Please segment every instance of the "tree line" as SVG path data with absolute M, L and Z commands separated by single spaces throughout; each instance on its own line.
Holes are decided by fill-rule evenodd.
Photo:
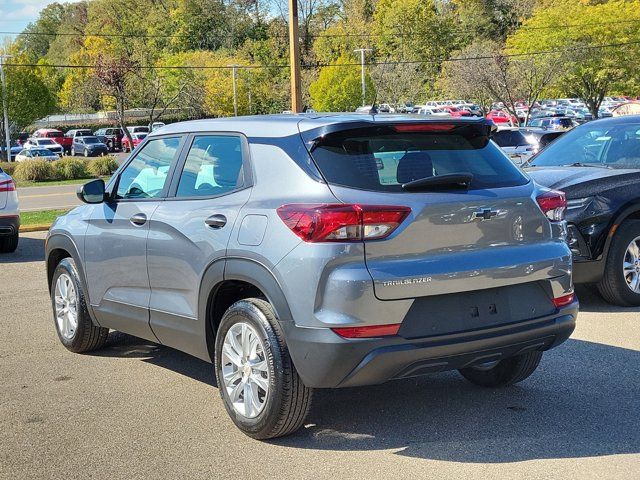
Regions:
M 531 104 L 545 96 L 582 98 L 595 115 L 605 94 L 640 95 L 640 28 L 640 0 L 298 0 L 303 93 L 303 103 L 319 111 L 351 111 L 361 104 L 360 65 L 355 49 L 368 48 L 366 71 L 367 102 L 418 103 L 437 98 L 464 98 L 485 105 L 501 100 L 510 109 L 517 100 Z M 237 65 L 237 103 L 239 115 L 286 111 L 290 106 L 287 12 L 287 0 L 86 0 L 75 3 L 53 3 L 44 8 L 36 21 L 2 49 L 13 55 L 6 67 L 10 120 L 21 130 L 36 119 L 55 112 L 86 112 L 114 109 L 123 124 L 125 108 L 149 107 L 151 123 L 169 108 L 183 108 L 187 118 L 230 115 L 234 112 L 230 65 Z

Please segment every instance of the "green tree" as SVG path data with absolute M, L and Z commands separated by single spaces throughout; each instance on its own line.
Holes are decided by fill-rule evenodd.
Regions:
M 333 112 L 352 111 L 362 104 L 361 77 L 360 67 L 353 64 L 353 58 L 342 57 L 336 62 L 336 66 L 328 66 L 321 69 L 317 80 L 310 85 L 311 104 L 314 109 L 318 111 Z M 375 89 L 371 78 L 367 73 L 365 80 L 367 97 L 364 103 L 371 103 L 375 96 Z

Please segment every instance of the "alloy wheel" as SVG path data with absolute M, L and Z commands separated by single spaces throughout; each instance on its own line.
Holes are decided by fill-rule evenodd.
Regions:
M 640 293 L 640 237 L 637 237 L 631 241 L 626 250 L 623 262 L 623 272 L 628 288 L 635 293 Z
M 77 293 L 73 281 L 69 275 L 63 273 L 58 278 L 56 282 L 54 294 L 56 321 L 59 333 L 68 341 L 74 337 L 78 324 L 77 307 Z
M 237 413 L 247 418 L 256 418 L 264 408 L 269 394 L 269 373 L 266 358 L 266 352 L 263 342 L 255 329 L 246 322 L 238 322 L 227 331 L 224 341 L 221 356 L 221 371 L 224 384 L 221 388 L 225 388 L 232 406 Z

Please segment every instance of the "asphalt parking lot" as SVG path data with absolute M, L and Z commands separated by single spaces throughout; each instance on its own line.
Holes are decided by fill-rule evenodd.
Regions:
M 43 265 L 43 233 L 24 234 L 16 254 L 0 256 L 0 458 L 0 478 L 276 478 L 280 479 L 321 478 L 470 478 L 637 478 L 640 465 L 640 309 L 622 309 L 604 304 L 588 290 L 578 290 L 582 305 L 577 331 L 566 344 L 546 354 L 537 373 L 518 386 L 498 390 L 475 388 L 453 372 L 364 388 L 317 392 L 307 427 L 292 437 L 262 443 L 243 436 L 227 417 L 217 391 L 211 365 L 173 350 L 112 331 L 106 348 L 90 355 L 71 354 L 59 343 L 54 330 Z

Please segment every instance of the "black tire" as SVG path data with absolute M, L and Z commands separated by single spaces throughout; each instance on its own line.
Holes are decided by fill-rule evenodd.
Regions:
M 633 239 L 640 237 L 640 221 L 634 220 L 627 220 L 620 225 L 613 236 L 606 261 L 603 277 L 597 285 L 597 287 L 602 297 L 609 303 L 621 306 L 640 306 L 640 293 L 634 293 L 629 287 L 622 270 L 627 248 Z
M 54 272 L 50 294 L 52 303 L 54 324 L 60 340 L 63 345 L 69 350 L 76 353 L 80 353 L 92 351 L 101 348 L 107 340 L 109 329 L 96 326 L 91 319 L 87 309 L 86 298 L 83 285 L 82 286 L 74 260 L 71 258 L 63 258 L 57 266 Z M 56 283 L 58 279 L 63 273 L 70 277 L 77 294 L 76 310 L 77 314 L 77 326 L 71 338 L 67 338 L 61 333 L 56 320 L 55 293 Z
M 17 248 L 19 241 L 19 232 L 14 232 L 16 233 L 6 236 L 0 237 L 0 253 L 10 253 L 14 252 Z
M 512 385 L 522 381 L 531 375 L 539 365 L 543 352 L 537 351 L 532 351 L 513 357 L 502 360 L 490 368 L 470 367 L 458 370 L 462 376 L 474 384 L 485 387 L 499 387 Z
M 215 347 L 215 370 L 218 388 L 227 412 L 237 427 L 247 435 L 255 439 L 268 439 L 289 435 L 301 427 L 310 409 L 313 390 L 305 386 L 300 378 L 290 357 L 283 333 L 271 305 L 265 301 L 254 297 L 236 302 L 225 312 L 218 329 Z M 263 342 L 269 377 L 269 391 L 262 411 L 254 418 L 249 418 L 238 413 L 234 408 L 227 392 L 222 375 L 221 357 L 224 340 L 229 328 L 240 322 L 245 322 L 254 328 Z

